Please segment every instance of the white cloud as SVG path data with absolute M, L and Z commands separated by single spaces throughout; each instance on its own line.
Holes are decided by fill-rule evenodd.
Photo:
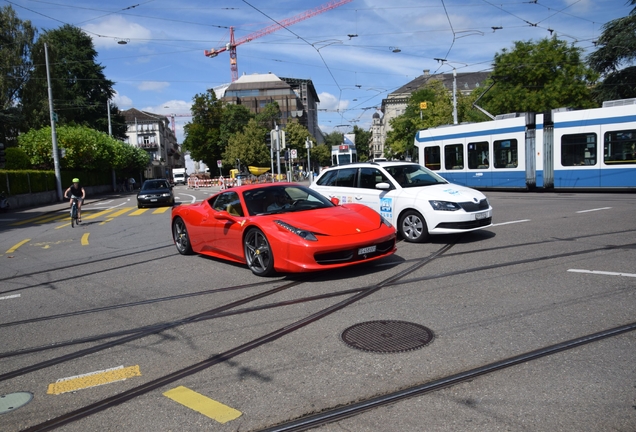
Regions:
M 133 105 L 132 99 L 124 95 L 122 95 L 117 92 L 115 92 L 115 93 L 112 100 L 120 109 L 123 107 L 132 107 Z
M 150 81 L 144 81 L 137 87 L 141 91 L 160 91 L 170 86 L 170 82 Z
M 117 15 L 111 15 L 100 22 L 95 24 L 88 24 L 83 27 L 92 38 L 96 48 L 114 48 L 118 46 L 117 42 L 122 40 L 131 43 L 144 43 L 151 38 L 151 31 L 141 25 L 129 21 L 124 17 Z
M 345 110 L 349 105 L 349 100 L 340 100 L 335 96 L 327 92 L 323 92 L 318 95 L 321 102 L 319 104 L 319 109 L 332 111 L 339 110 Z
M 193 103 L 181 100 L 170 100 L 158 105 L 145 107 L 140 110 L 144 111 L 164 115 L 172 121 L 172 114 L 175 115 L 174 119 L 176 138 L 177 136 L 177 142 L 182 143 L 184 139 L 184 125 L 192 120 L 189 115 L 192 104 Z

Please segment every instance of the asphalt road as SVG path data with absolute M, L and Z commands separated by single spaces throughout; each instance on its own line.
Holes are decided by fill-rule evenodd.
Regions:
M 307 415 L 427 383 L 520 354 L 623 325 L 636 323 L 636 195 L 630 194 L 487 193 L 494 210 L 494 227 L 460 236 L 444 236 L 422 245 L 399 243 L 397 254 L 374 264 L 325 273 L 257 278 L 246 267 L 203 257 L 178 255 L 171 238 L 169 208 L 137 210 L 133 194 L 88 198 L 80 228 L 70 228 L 64 204 L 0 215 L 0 396 L 28 391 L 34 398 L 23 406 L 0 414 L 0 431 L 17 431 L 37 426 L 117 395 L 135 391 L 127 401 L 106 405 L 59 427 L 66 431 L 109 430 L 162 431 L 256 431 Z M 375 409 L 319 428 L 325 431 L 636 431 L 636 332 L 632 331 L 492 372 L 446 388 Z M 354 324 L 395 319 L 431 328 L 435 339 L 421 349 L 383 355 L 357 350 L 342 342 L 341 333 Z M 372 294 L 303 325 L 293 325 L 375 286 Z M 176 195 L 184 204 L 202 199 L 213 191 L 176 187 Z

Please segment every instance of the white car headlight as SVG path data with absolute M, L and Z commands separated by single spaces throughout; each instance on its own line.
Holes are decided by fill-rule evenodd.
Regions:
M 165 197 L 169 197 L 170 195 L 170 193 L 163 193 L 162 196 Z
M 459 204 L 453 202 L 443 201 L 433 200 L 429 200 L 430 205 L 431 205 L 434 210 L 447 211 L 456 211 L 461 209 L 461 205 L 460 207 Z
M 317 241 L 316 237 L 311 231 L 302 230 L 291 225 L 283 221 L 279 220 L 275 220 L 275 223 L 282 227 L 306 240 L 313 241 Z
M 146 195 L 138 195 L 138 198 L 143 199 L 147 198 L 146 197 Z

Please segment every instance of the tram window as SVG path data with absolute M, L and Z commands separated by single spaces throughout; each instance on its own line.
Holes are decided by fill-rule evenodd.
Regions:
M 618 131 L 606 132 L 604 136 L 604 163 L 613 165 L 620 164 L 636 164 L 636 130 L 626 130 L 622 131 Z
M 424 147 L 424 161 L 426 167 L 432 170 L 440 170 L 441 166 L 440 161 L 440 146 L 435 146 L 433 147 Z
M 581 134 L 562 135 L 561 139 L 561 166 L 567 166 L 590 165 L 595 165 L 597 156 L 597 137 L 595 133 L 585 133 Z
M 516 168 L 518 165 L 518 144 L 516 139 L 510 139 L 506 140 L 497 140 L 493 142 L 494 157 L 493 162 L 495 168 Z
M 386 176 L 380 171 L 376 168 L 361 168 L 359 174 L 359 187 L 366 189 L 375 189 L 376 184 L 384 182 L 391 184 L 390 183 Z
M 475 143 L 468 143 L 468 169 L 485 169 L 489 168 L 489 142 L 477 142 Z
M 445 159 L 445 170 L 455 170 L 464 168 L 463 159 L 463 144 L 455 144 L 453 145 L 447 145 L 444 147 Z

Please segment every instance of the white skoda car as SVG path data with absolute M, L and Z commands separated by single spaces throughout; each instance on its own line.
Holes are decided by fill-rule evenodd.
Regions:
M 371 207 L 396 226 L 400 235 L 408 242 L 423 242 L 431 235 L 460 233 L 484 228 L 492 225 L 492 209 L 485 195 L 474 189 L 450 183 L 430 170 L 416 163 L 394 161 L 380 162 L 358 163 L 325 169 L 310 187 L 329 198 L 338 198 L 341 203 L 360 203 Z

